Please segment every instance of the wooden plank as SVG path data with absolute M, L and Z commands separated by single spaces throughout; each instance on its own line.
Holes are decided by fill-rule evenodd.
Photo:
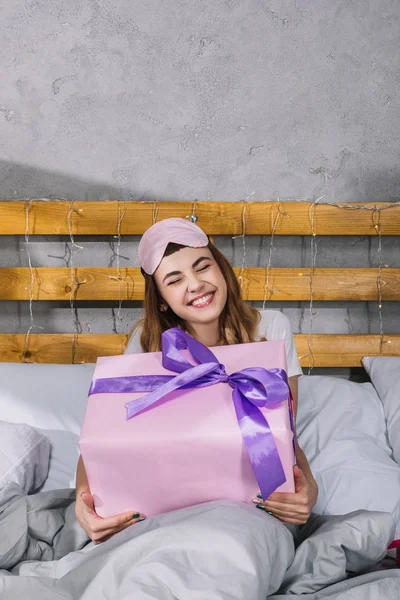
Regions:
M 371 235 L 376 235 L 379 228 L 382 235 L 400 235 L 400 204 L 375 202 L 364 205 L 360 203 L 336 204 L 319 204 L 302 201 L 228 202 L 190 202 L 76 201 L 10 200 L 0 202 L 0 234 L 59 235 L 140 235 L 153 223 L 168 217 L 188 218 L 193 212 L 198 218 L 197 224 L 211 235 L 239 235 L 244 232 L 248 235 L 269 235 L 273 230 L 276 235 Z
M 51 301 L 74 300 L 142 300 L 144 293 L 144 280 L 138 268 L 96 268 L 92 267 L 62 268 L 39 267 L 31 269 L 19 268 L 0 268 L 0 300 L 47 300 Z M 242 295 L 245 300 L 267 300 L 288 301 L 310 301 L 310 286 L 312 282 L 313 300 L 349 301 L 374 301 L 378 299 L 378 289 L 377 285 L 378 269 L 343 269 L 337 268 L 317 269 L 313 272 L 308 268 L 272 268 L 268 270 L 261 268 L 247 268 L 243 270 L 236 268 L 235 272 L 242 284 Z M 381 292 L 382 300 L 400 300 L 400 269 L 383 268 L 381 272 Z
M 362 367 L 361 359 L 365 356 L 400 356 L 400 335 L 385 335 L 381 337 L 380 335 L 356 335 L 324 334 L 312 334 L 311 336 L 304 334 L 297 334 L 295 337 L 296 346 L 302 367 Z
M 127 336 L 122 334 L 82 334 L 75 336 L 71 334 L 30 334 L 27 338 L 26 334 L 0 334 L 0 362 L 21 362 L 25 356 L 25 362 L 52 363 L 60 364 L 94 362 L 98 356 L 118 355 L 122 353 L 127 342 Z M 310 337 L 304 334 L 298 334 L 294 336 L 302 367 L 360 367 L 362 356 L 400 356 L 400 335 L 384 335 L 381 343 L 380 335 L 354 335 L 314 334 Z M 309 347 L 311 343 L 312 355 Z
M 242 279 L 242 296 L 244 300 L 262 300 L 285 301 L 309 301 L 312 288 L 312 299 L 316 301 L 374 301 L 378 299 L 378 269 L 350 268 L 346 269 L 336 268 L 320 268 L 313 270 L 309 268 L 272 268 L 268 270 L 261 268 L 250 268 L 242 270 L 235 268 L 236 276 Z M 400 300 L 400 269 L 390 269 L 386 268 L 381 270 L 380 281 L 381 301 L 391 301 Z
M 126 345 L 128 336 L 121 334 L 81 334 L 77 335 L 69 334 L 0 334 L 0 362 L 29 362 L 62 364 L 95 362 L 99 356 L 110 356 L 122 354 Z
M 50 268 L 44 267 L 29 269 L 30 268 L 0 268 L 0 300 L 56 300 L 120 300 L 142 300 L 144 293 L 144 280 L 138 268 L 64 268 Z

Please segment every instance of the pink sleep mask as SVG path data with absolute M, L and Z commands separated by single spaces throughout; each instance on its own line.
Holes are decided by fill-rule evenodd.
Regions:
M 169 243 L 174 243 L 194 248 L 207 246 L 209 242 L 207 235 L 195 224 L 183 218 L 169 218 L 158 222 L 151 226 L 143 235 L 139 243 L 138 252 L 139 263 L 142 268 L 147 274 L 151 275 L 155 272 L 163 257 L 166 249 Z

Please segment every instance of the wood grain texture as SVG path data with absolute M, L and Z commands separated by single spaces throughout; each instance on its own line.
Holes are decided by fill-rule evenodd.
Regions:
M 93 363 L 100 356 L 110 356 L 122 354 L 127 342 L 128 336 L 121 334 L 80 334 L 76 335 L 70 334 L 0 334 L 0 362 L 30 362 L 59 364 L 82 363 Z
M 0 268 L 0 300 L 52 300 L 116 300 L 120 299 L 127 300 L 142 300 L 144 293 L 144 280 L 138 268 L 70 268 L 64 267 L 60 268 L 36 267 L 32 269 L 19 268 Z
M 127 335 L 107 334 L 80 334 L 75 336 L 71 334 L 30 334 L 27 338 L 26 334 L 0 334 L 0 361 L 5 362 L 30 362 L 63 364 L 95 362 L 98 356 L 108 356 L 122 354 L 127 342 Z M 400 335 L 386 335 L 381 339 L 379 335 L 356 335 L 314 334 L 310 337 L 303 334 L 296 334 L 295 342 L 302 367 L 360 367 L 362 356 L 400 356 Z
M 332 235 L 376 235 L 379 228 L 382 235 L 400 235 L 400 206 L 385 202 L 368 203 L 366 210 L 361 203 L 347 203 L 343 209 L 336 204 L 315 204 L 295 201 L 237 202 L 177 202 L 69 201 L 12 200 L 0 202 L 0 234 L 59 235 L 140 235 L 153 223 L 168 217 L 188 218 L 194 211 L 198 219 L 197 223 L 209 235 L 259 235 L 270 234 L 274 230 L 276 235 Z
M 144 293 L 144 280 L 138 268 L 45 268 L 19 268 L 0 268 L 0 300 L 47 300 L 51 301 L 74 300 L 142 300 Z M 310 285 L 312 277 L 313 300 L 328 301 L 374 301 L 378 299 L 378 269 L 346 269 L 332 268 L 312 270 L 308 268 L 272 268 L 268 270 L 261 268 L 247 268 L 243 270 L 236 268 L 235 272 L 242 286 L 242 295 L 245 300 L 266 300 L 289 301 L 310 301 Z M 385 268 L 381 272 L 381 290 L 382 300 L 400 300 L 400 269 Z
M 377 335 L 323 334 L 313 334 L 310 336 L 306 334 L 295 334 L 296 346 L 302 367 L 362 367 L 361 359 L 365 356 L 400 356 L 400 335 L 387 335 L 381 336 Z

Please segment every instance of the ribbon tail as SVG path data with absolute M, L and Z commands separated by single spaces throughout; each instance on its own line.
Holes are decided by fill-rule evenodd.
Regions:
M 128 420 L 137 414 L 141 412 L 172 392 L 180 388 L 194 386 L 197 379 L 202 378 L 202 386 L 213 385 L 215 382 L 213 378 L 208 381 L 204 381 L 204 376 L 219 368 L 219 363 L 207 363 L 198 365 L 181 373 L 154 391 L 140 398 L 130 401 L 125 404 L 127 411 L 126 419 Z
M 240 429 L 249 457 L 255 476 L 259 485 L 260 491 L 265 500 L 281 485 L 286 481 L 286 477 L 282 465 L 270 427 L 265 417 L 259 409 L 255 406 L 242 394 L 238 388 L 234 388 L 233 393 L 233 400 Z
M 296 444 L 296 431 L 295 420 L 294 403 L 294 399 L 291 391 L 289 386 L 289 403 L 288 401 L 289 409 L 289 416 L 290 424 L 293 435 L 293 445 L 294 455 L 296 458 L 296 449 L 297 451 Z
M 88 394 L 90 396 L 95 394 L 114 393 L 152 392 L 175 377 L 172 375 L 151 375 L 149 376 L 127 376 L 108 378 L 103 378 L 93 379 Z

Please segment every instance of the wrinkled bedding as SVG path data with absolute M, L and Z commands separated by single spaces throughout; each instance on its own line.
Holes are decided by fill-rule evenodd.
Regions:
M 400 570 L 367 572 L 385 556 L 387 546 L 393 537 L 394 525 L 391 515 L 384 513 L 360 511 L 339 517 L 313 516 L 306 526 L 291 531 L 277 520 L 252 506 L 226 501 L 211 502 L 152 518 L 129 528 L 99 546 L 92 545 L 77 523 L 74 514 L 74 490 L 57 490 L 28 496 L 16 484 L 0 491 L 0 597 L 5 600 L 23 599 L 60 600 L 124 599 L 147 600 L 275 600 L 286 597 L 312 600 L 321 598 L 367 600 L 395 600 L 400 597 Z

